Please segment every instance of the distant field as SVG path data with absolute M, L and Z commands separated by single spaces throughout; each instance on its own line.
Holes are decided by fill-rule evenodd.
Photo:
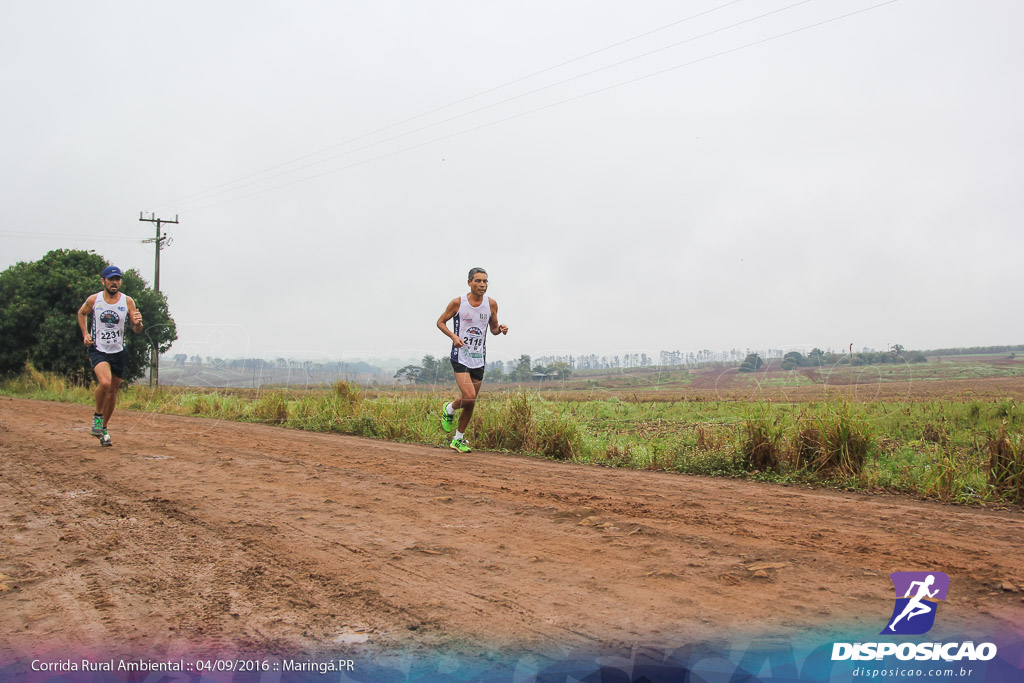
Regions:
M 753 373 L 742 373 L 733 368 L 637 368 L 611 372 L 588 372 L 564 381 L 513 383 L 484 382 L 485 397 L 524 390 L 537 392 L 546 401 L 560 402 L 620 401 L 630 403 L 720 402 L 745 404 L 770 403 L 812 403 L 842 399 L 860 403 L 882 402 L 887 403 L 946 401 L 961 402 L 995 402 L 1024 399 L 1024 359 L 989 354 L 909 365 L 838 366 L 833 368 L 800 368 L 790 371 L 779 369 L 777 359 Z M 193 393 L 197 391 L 255 399 L 277 389 L 293 396 L 315 395 L 328 389 L 337 379 L 298 376 L 295 370 L 264 375 L 260 384 L 238 380 L 227 387 L 217 387 L 210 375 L 194 375 L 204 381 L 173 387 L 172 391 Z M 362 387 L 363 396 L 368 399 L 392 399 L 405 396 L 444 396 L 454 391 L 454 383 Z M 189 377 L 182 375 L 175 376 L 164 370 L 162 376 L 183 380 Z
M 1024 356 L 1009 358 L 1007 353 L 933 357 L 927 363 L 821 367 L 804 367 L 782 371 L 776 358 L 754 373 L 741 373 L 734 367 L 710 367 L 688 369 L 676 366 L 581 372 L 563 381 L 500 383 L 485 381 L 487 390 L 524 388 L 567 400 L 587 400 L 612 396 L 650 401 L 701 400 L 729 400 L 818 401 L 843 396 L 858 401 L 884 400 L 989 399 L 1024 396 Z M 264 390 L 271 387 L 288 388 L 291 392 L 327 388 L 339 380 L 357 383 L 373 392 L 408 394 L 449 389 L 448 378 L 438 384 L 396 385 L 381 376 L 357 373 L 333 374 L 310 372 L 300 368 L 272 368 L 257 372 L 189 365 L 160 367 L 162 386 Z
M 353 372 L 347 373 L 329 373 L 318 371 L 308 371 L 302 368 L 266 368 L 257 371 L 205 365 L 170 365 L 162 363 L 160 367 L 160 378 L 162 386 L 246 388 L 256 389 L 265 386 L 317 387 L 331 384 L 339 380 L 368 384 L 383 379 L 380 375 Z M 147 383 L 145 378 L 139 382 Z
M 686 401 L 761 401 L 806 402 L 844 398 L 859 402 L 869 401 L 990 400 L 1024 397 L 1024 357 L 1009 359 L 1004 354 L 926 363 L 823 367 L 803 367 L 792 370 L 781 370 L 776 359 L 755 372 L 742 374 L 735 368 L 705 368 L 689 370 L 675 367 L 624 369 L 618 372 L 584 373 L 566 380 L 497 385 L 485 383 L 485 389 L 492 391 L 523 387 L 536 390 L 549 399 L 576 401 L 600 400 L 612 397 L 643 402 Z M 382 392 L 415 393 L 448 388 L 448 384 L 411 386 L 376 390 Z

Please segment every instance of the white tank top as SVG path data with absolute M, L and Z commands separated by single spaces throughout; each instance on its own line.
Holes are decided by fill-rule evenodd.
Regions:
M 454 334 L 462 339 L 466 343 L 461 347 L 452 346 L 451 355 L 451 360 L 470 368 L 478 368 L 485 366 L 486 354 L 485 347 L 487 331 L 489 327 L 490 311 L 489 299 L 485 294 L 480 305 L 476 307 L 471 306 L 466 295 L 462 295 L 459 311 L 454 320 Z
M 108 304 L 104 299 L 103 292 L 99 292 L 96 296 L 93 310 L 92 335 L 95 348 L 104 353 L 118 353 L 124 349 L 124 333 L 125 323 L 128 315 L 126 294 L 119 292 L 119 299 L 113 304 Z

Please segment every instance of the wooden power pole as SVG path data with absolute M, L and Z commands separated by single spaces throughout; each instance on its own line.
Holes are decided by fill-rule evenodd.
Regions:
M 171 238 L 161 233 L 161 224 L 178 224 L 178 216 L 176 215 L 174 220 L 161 219 L 152 214 L 150 218 L 144 218 L 141 211 L 139 221 L 155 223 L 156 229 L 155 237 L 142 240 L 143 243 L 155 243 L 155 261 L 154 290 L 160 292 L 160 251 L 171 243 Z M 159 386 L 159 352 L 155 340 L 151 349 L 150 386 L 152 388 Z

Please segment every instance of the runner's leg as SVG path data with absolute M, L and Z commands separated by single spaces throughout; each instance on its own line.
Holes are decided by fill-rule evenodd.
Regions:
M 106 422 L 106 415 L 105 411 L 112 380 L 112 372 L 109 362 L 102 362 L 97 364 L 93 367 L 98 383 L 94 393 L 96 414 L 104 415 L 104 426 Z
M 456 383 L 460 391 L 461 397 L 452 403 L 453 410 L 457 410 L 461 409 L 458 426 L 458 431 L 464 434 L 466 425 L 467 426 L 472 415 L 473 411 L 479 383 L 473 381 L 468 372 L 459 372 L 455 374 Z
M 103 416 L 103 426 L 106 428 L 114 410 L 116 403 L 117 391 L 123 379 L 115 375 L 111 375 L 110 387 L 102 414 Z
M 476 399 L 479 395 L 482 380 L 478 380 L 472 379 L 468 373 L 462 373 L 461 375 L 470 381 L 470 386 L 473 398 L 467 405 L 465 401 L 462 402 L 465 407 L 459 417 L 459 421 L 458 432 L 465 433 L 473 413 Z M 465 392 L 462 394 L 465 396 Z

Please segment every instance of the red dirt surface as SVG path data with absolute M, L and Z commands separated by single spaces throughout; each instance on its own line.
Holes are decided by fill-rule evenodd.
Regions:
M 668 644 L 749 633 L 791 635 L 809 632 L 878 634 L 892 610 L 894 594 L 888 575 L 892 571 L 935 570 L 948 572 L 952 587 L 933 634 L 957 630 L 983 638 L 1024 624 L 1024 538 L 1021 513 L 946 506 L 896 497 L 859 495 L 738 481 L 573 465 L 508 454 L 477 452 L 467 456 L 436 448 L 201 419 L 118 411 L 110 427 L 115 447 L 102 449 L 88 433 L 88 407 L 0 398 L 0 654 L 7 656 L 68 647 L 136 652 L 171 657 L 200 651 L 322 653 L 365 640 L 363 647 L 482 647 L 530 650 L 559 645 Z

